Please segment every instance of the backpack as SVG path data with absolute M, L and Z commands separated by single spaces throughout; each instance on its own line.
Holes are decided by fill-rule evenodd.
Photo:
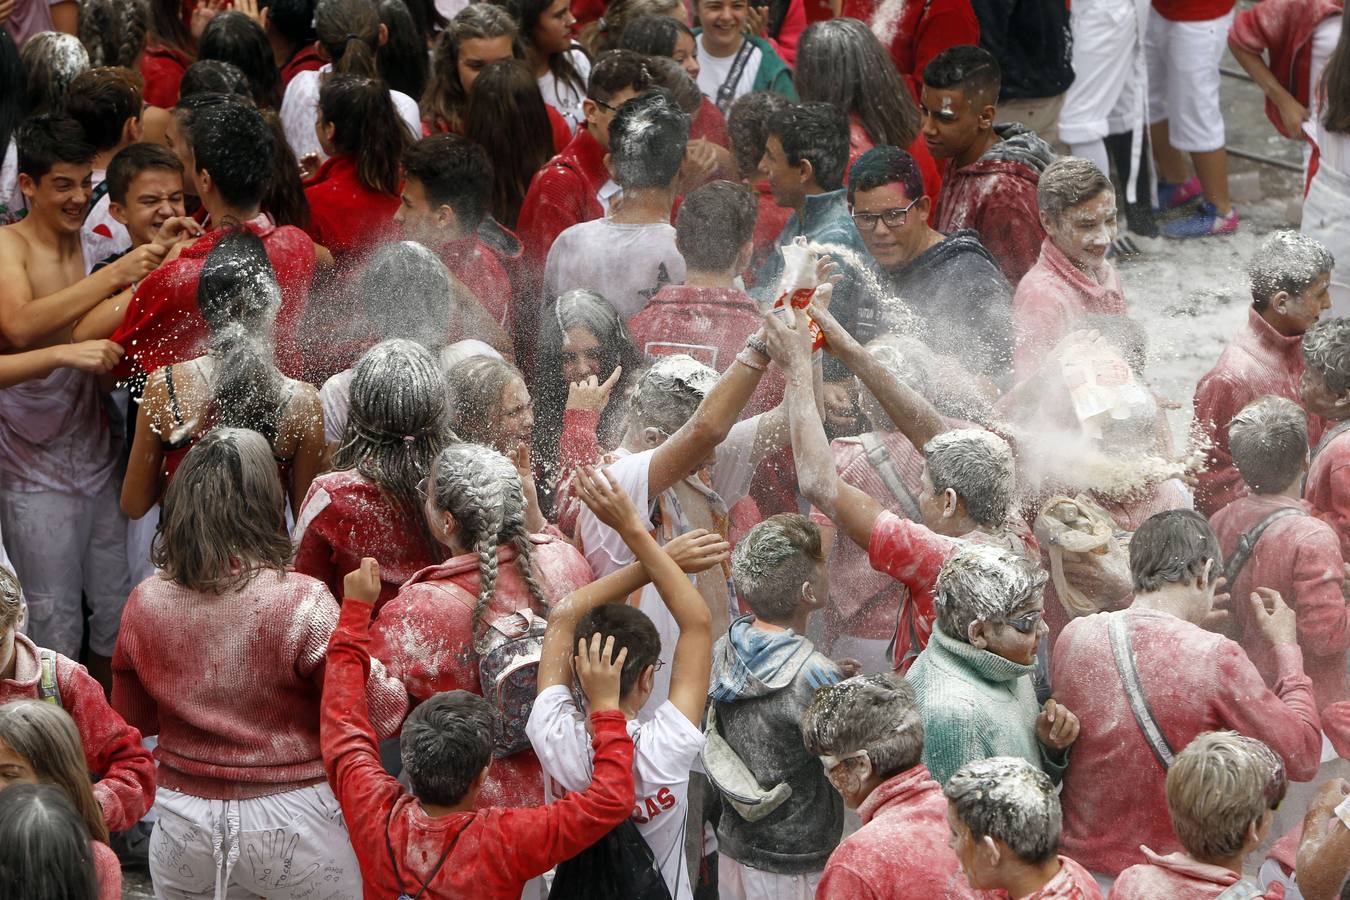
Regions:
M 630 817 L 623 821 L 593 845 L 557 866 L 548 900 L 670 900 L 671 895 L 652 850 Z M 684 852 L 682 842 L 675 852 Z
M 56 654 L 53 650 L 39 648 L 40 678 L 38 686 L 38 700 L 52 704 L 59 708 L 63 707 L 56 671 L 57 667 Z

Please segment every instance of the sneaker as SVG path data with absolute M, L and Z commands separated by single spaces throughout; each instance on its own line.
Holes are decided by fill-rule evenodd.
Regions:
M 1107 252 L 1107 258 L 1117 262 L 1137 259 L 1142 253 L 1138 244 L 1130 235 L 1126 234 L 1118 237 L 1112 241 Z
M 148 868 L 149 849 L 153 823 L 138 820 L 130 829 L 110 835 L 109 844 L 124 867 L 131 867 L 144 869 Z
M 1226 215 L 1220 215 L 1213 203 L 1203 202 L 1196 211 L 1188 215 L 1165 223 L 1161 226 L 1163 235 L 1168 238 L 1181 239 L 1231 234 L 1238 229 L 1239 219 L 1235 207 Z
M 1193 176 L 1188 181 L 1178 184 L 1174 183 L 1158 182 L 1157 189 L 1159 204 L 1155 211 L 1161 214 L 1182 206 L 1202 194 L 1202 188 L 1198 178 Z

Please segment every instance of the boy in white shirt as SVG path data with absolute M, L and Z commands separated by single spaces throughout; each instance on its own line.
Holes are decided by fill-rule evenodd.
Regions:
M 692 900 L 692 885 L 685 851 L 689 772 L 705 743 L 700 728 L 709 681 L 712 641 L 711 617 L 707 605 L 685 573 L 701 572 L 727 560 L 729 545 L 713 532 L 692 531 L 659 548 L 629 496 L 609 476 L 588 468 L 577 473 L 577 493 L 594 515 L 622 536 L 638 561 L 575 592 L 553 610 L 545 637 L 538 675 L 538 692 L 526 730 L 545 773 L 545 795 L 551 801 L 589 785 L 592 772 L 592 743 L 585 714 L 572 696 L 572 661 L 574 650 L 598 637 L 615 652 L 627 650 L 620 681 L 620 701 L 634 745 L 635 807 L 631 818 L 650 849 L 673 900 Z M 673 655 L 669 695 L 643 723 L 636 718 L 652 693 L 656 670 L 663 665 L 657 629 L 644 613 L 623 601 L 652 581 L 680 629 Z

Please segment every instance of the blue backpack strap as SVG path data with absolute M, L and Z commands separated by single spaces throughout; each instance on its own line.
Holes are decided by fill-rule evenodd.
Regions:
M 56 652 L 46 649 L 39 649 L 40 677 L 38 688 L 38 699 L 43 702 L 50 703 L 58 707 L 63 707 L 57 677 Z

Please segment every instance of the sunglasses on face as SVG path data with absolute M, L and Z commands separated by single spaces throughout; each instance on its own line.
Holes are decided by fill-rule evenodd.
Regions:
M 1023 634 L 1031 634 L 1037 629 L 1044 616 L 1044 610 L 1037 610 L 1015 618 L 1006 618 L 1003 623 Z

